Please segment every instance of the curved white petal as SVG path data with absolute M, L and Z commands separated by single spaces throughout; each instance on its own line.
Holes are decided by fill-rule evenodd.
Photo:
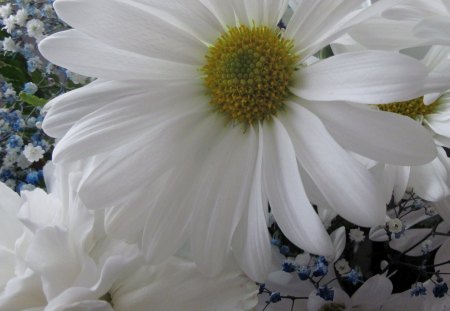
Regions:
M 450 21 L 448 16 L 431 15 L 423 18 L 420 22 L 415 25 L 414 29 L 414 34 L 420 38 L 426 38 L 429 44 L 433 43 L 434 44 L 448 45 L 450 41 Z
M 360 308 L 364 310 L 374 310 L 379 307 L 388 299 L 392 292 L 393 288 L 392 282 L 386 277 L 382 275 L 375 275 L 369 279 L 355 292 L 351 298 L 352 308 Z
M 199 0 L 204 6 L 208 8 L 209 11 L 213 13 L 214 16 L 218 19 L 224 30 L 226 30 L 230 27 L 237 26 L 238 22 L 236 19 L 235 13 L 231 1 L 213 0 Z
M 258 25 L 264 25 L 270 27 L 275 27 L 281 19 L 286 10 L 288 4 L 287 0 L 241 0 L 232 0 L 233 7 L 239 23 L 248 25 L 252 26 L 253 24 Z
M 438 157 L 429 163 L 424 165 L 413 167 L 411 168 L 411 172 L 409 184 L 417 195 L 425 200 L 435 202 L 443 199 L 450 194 L 450 190 L 449 186 L 450 182 L 450 161 L 446 154 L 444 149 L 440 147 L 437 148 L 438 153 Z
M 149 262 L 159 264 L 180 249 L 190 235 L 189 228 L 195 208 L 195 195 L 204 193 L 205 189 L 200 180 L 201 170 L 215 143 L 221 140 L 223 129 L 222 125 L 215 117 L 210 117 L 197 124 L 182 138 L 186 144 L 185 150 L 181 152 L 183 156 L 174 163 L 168 177 L 163 181 L 155 202 L 151 204 L 143 233 L 141 245 L 144 254 Z M 213 206 L 206 206 L 207 209 Z
M 450 259 L 450 240 L 448 237 L 447 240 L 442 245 L 437 252 L 435 256 L 434 263 L 435 265 L 444 263 L 449 261 Z M 450 263 L 446 263 L 448 264 L 441 265 L 436 267 L 436 269 L 440 271 L 442 273 L 441 275 L 447 282 L 450 281 L 450 276 L 448 275 L 450 272 Z
M 60 138 L 80 119 L 92 112 L 118 99 L 136 94 L 138 92 L 145 93 L 149 86 L 147 83 L 139 83 L 127 81 L 109 81 L 97 80 L 85 86 L 59 96 L 47 103 L 48 110 L 43 123 L 43 128 L 47 135 L 54 137 Z
M 248 133 L 244 133 L 240 127 L 227 128 L 227 132 L 213 148 L 203 164 L 199 174 L 201 191 L 196 191 L 194 204 L 195 208 L 191 224 L 191 246 L 193 257 L 200 270 L 209 275 L 217 274 L 222 268 L 229 253 L 233 235 L 238 224 L 249 203 L 249 197 L 255 166 L 258 147 L 258 138 L 253 128 L 248 129 Z
M 384 200 L 380 189 L 376 181 L 365 167 L 349 155 L 330 135 L 319 119 L 312 113 L 298 104 L 292 103 L 287 107 L 287 113 L 282 118 L 292 140 L 299 162 L 315 183 L 333 209 L 343 217 L 356 224 L 368 227 L 384 223 L 385 209 Z
M 432 138 L 429 132 L 425 130 L 415 121 L 401 115 L 380 111 L 366 107 L 337 102 L 329 103 L 318 103 L 313 103 L 307 104 L 306 107 L 317 115 L 337 142 L 346 149 L 350 150 L 369 158 L 386 163 L 400 165 L 418 165 L 427 163 L 436 157 L 436 149 Z
M 94 1 L 86 0 L 58 0 L 53 3 L 58 16 L 78 31 L 82 32 L 93 38 L 118 49 L 125 50 L 158 59 L 199 66 L 203 63 L 203 58 L 208 48 L 201 41 L 183 30 L 169 23 L 163 19 L 164 15 L 150 3 L 146 5 L 141 2 L 116 0 L 98 0 Z
M 411 167 L 407 166 L 398 166 L 386 164 L 384 168 L 383 183 L 385 191 L 386 199 L 386 204 L 388 204 L 393 196 L 395 202 L 399 202 L 403 197 L 405 193 L 410 179 L 410 175 Z
M 173 257 L 160 265 L 142 268 L 128 278 L 116 291 L 114 297 L 114 310 L 123 311 L 131 310 L 140 311 L 147 311 L 150 305 L 152 311 L 184 310 L 189 311 L 207 311 L 211 310 L 224 311 L 234 310 L 238 311 L 251 310 L 257 303 L 257 288 L 255 284 L 235 269 L 229 268 L 218 276 L 213 278 L 207 277 L 200 273 L 193 262 L 182 258 Z
M 415 59 L 404 55 L 382 51 L 359 51 L 336 55 L 299 70 L 295 74 L 296 83 L 290 89 L 297 96 L 310 100 L 324 101 L 339 100 L 368 104 L 377 104 L 388 103 L 416 98 L 421 95 L 428 72 L 425 66 Z
M 186 138 L 186 134 L 195 130 L 196 125 L 208 116 L 204 113 L 192 112 L 185 115 L 180 115 L 154 125 L 151 130 L 145 132 L 145 136 L 141 136 L 140 140 L 134 140 L 123 145 L 120 149 L 115 149 L 115 157 L 110 157 L 106 154 L 96 158 L 93 170 L 85 172 L 79 191 L 79 195 L 88 208 L 107 208 L 128 200 L 134 193 L 136 185 L 148 185 L 181 160 L 190 146 L 191 140 Z
M 294 243 L 303 249 L 311 253 L 323 255 L 332 255 L 334 250 L 331 241 L 318 216 L 312 207 L 304 190 L 298 170 L 294 147 L 288 134 L 279 120 L 274 118 L 272 122 L 263 126 L 264 143 L 263 164 L 264 174 L 263 172 L 264 187 L 275 218 L 283 233 Z
M 439 201 L 434 204 L 439 214 L 444 220 L 446 222 L 449 224 L 450 224 L 450 196 L 446 197 L 446 198 Z
M 76 160 L 116 149 L 129 142 L 143 140 L 138 138 L 151 131 L 152 125 L 160 123 L 170 119 L 178 115 L 189 114 L 208 109 L 208 105 L 204 96 L 191 96 L 183 92 L 170 94 L 170 89 L 163 88 L 163 92 L 146 92 L 118 99 L 98 109 L 79 120 L 56 145 L 53 154 L 53 158 L 55 162 Z M 159 100 L 153 100 L 154 97 L 162 98 Z M 183 100 L 183 96 L 190 97 Z
M 149 57 L 112 47 L 98 41 L 75 30 L 67 30 L 51 35 L 40 42 L 39 49 L 43 56 L 53 63 L 83 75 L 93 77 L 114 80 L 141 79 L 155 80 L 180 79 L 191 79 L 198 76 L 198 67 Z
M 263 137 L 262 128 L 260 128 L 258 134 L 258 150 L 249 196 L 248 209 L 244 212 L 233 236 L 232 245 L 232 251 L 241 268 L 250 278 L 258 282 L 265 282 L 271 265 L 271 250 L 270 237 L 266 222 L 264 210 L 268 208 L 268 202 L 262 199 L 262 167 Z
M 24 230 L 24 226 L 17 218 L 17 214 L 19 210 L 22 200 L 19 195 L 7 186 L 4 183 L 0 182 L 0 226 L 2 229 L 2 234 L 0 234 L 0 246 L 10 250 L 14 250 L 16 241 L 22 234 Z

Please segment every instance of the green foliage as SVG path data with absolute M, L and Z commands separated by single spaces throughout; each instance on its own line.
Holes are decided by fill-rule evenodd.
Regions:
M 23 93 L 25 92 L 20 92 L 19 96 L 20 100 L 21 100 L 26 103 L 35 107 L 43 107 L 48 101 L 47 99 L 41 98 L 31 94 Z

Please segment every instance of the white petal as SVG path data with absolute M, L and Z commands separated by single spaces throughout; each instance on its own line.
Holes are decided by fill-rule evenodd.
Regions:
M 289 38 L 293 38 L 300 56 L 303 58 L 309 57 L 344 34 L 353 27 L 366 20 L 381 13 L 385 9 L 395 5 L 397 1 L 379 1 L 364 10 L 359 10 L 363 1 L 352 0 L 338 1 L 302 1 L 295 11 L 293 17 L 287 26 L 286 32 Z
M 250 191 L 248 209 L 244 212 L 241 220 L 235 231 L 232 242 L 232 248 L 234 255 L 238 262 L 241 268 L 249 277 L 257 282 L 263 282 L 267 279 L 267 274 L 271 265 L 271 251 L 270 238 L 263 209 L 268 209 L 268 202 L 263 200 L 262 195 L 262 159 L 263 137 L 262 128 L 258 133 L 259 138 L 257 158 Z
M 377 104 L 388 103 L 416 98 L 421 95 L 427 73 L 426 67 L 418 61 L 407 56 L 389 52 L 379 51 L 362 51 L 342 54 L 334 56 L 297 71 L 295 75 L 297 82 L 291 87 L 291 91 L 298 96 L 310 100 L 324 101 L 339 100 L 369 104 Z
M 151 4 L 138 3 L 133 1 L 109 0 L 80 0 L 76 1 L 68 0 L 58 0 L 53 3 L 58 16 L 78 31 L 82 32 L 91 37 L 117 49 L 125 50 L 154 58 L 199 66 L 203 63 L 203 58 L 208 48 L 201 41 L 179 28 L 163 20 L 159 10 L 154 8 Z
M 19 277 L 11 279 L 6 285 L 0 296 L 0 310 L 18 310 L 43 311 L 43 307 L 47 304 L 47 301 L 42 290 L 42 282 L 40 276 L 36 273 L 28 269 L 24 274 Z
M 177 159 L 163 186 L 149 212 L 142 239 L 142 249 L 148 261 L 154 263 L 161 263 L 181 248 L 189 236 L 189 226 L 193 220 L 192 215 L 195 208 L 195 195 L 202 195 L 205 189 L 200 180 L 201 169 L 205 162 L 214 143 L 220 141 L 223 126 L 215 117 L 207 118 L 190 129 L 183 136 L 183 145 L 179 144 L 178 148 L 184 147 L 185 151 L 174 151 L 181 153 L 182 157 Z
M 186 133 L 195 132 L 196 126 L 208 115 L 193 112 L 186 115 L 180 115 L 155 125 L 139 139 L 124 144 L 121 148 L 114 151 L 115 157 L 109 157 L 107 154 L 97 158 L 93 170 L 84 175 L 79 191 L 79 195 L 88 208 L 107 208 L 126 201 L 133 197 L 136 185 L 149 185 L 184 157 L 184 153 L 190 148 L 191 138 L 186 140 Z
M 69 30 L 54 34 L 41 41 L 39 45 L 39 49 L 43 56 L 52 62 L 60 66 L 83 75 L 93 77 L 115 80 L 138 79 L 153 79 L 157 80 L 178 79 L 186 79 L 198 77 L 198 67 L 190 65 L 177 63 L 148 57 L 130 52 L 111 47 L 81 33 L 75 30 Z
M 172 257 L 163 264 L 141 269 L 120 286 L 114 296 L 114 310 L 124 310 L 147 311 L 150 305 L 152 311 L 184 310 L 189 311 L 208 311 L 212 309 L 219 311 L 226 311 L 233 310 L 240 311 L 252 309 L 256 304 L 257 289 L 253 282 L 234 269 L 229 269 L 217 277 L 211 278 L 202 275 L 196 268 L 194 263 L 182 258 Z
M 355 292 L 351 298 L 352 308 L 360 308 L 364 310 L 372 310 L 380 307 L 392 293 L 393 287 L 392 283 L 389 279 L 384 276 L 380 275 L 375 275 L 369 279 Z
M 53 158 L 56 163 L 63 161 L 71 161 L 113 150 L 123 145 L 127 142 L 131 142 L 138 139 L 139 136 L 148 131 L 152 124 L 156 124 L 187 112 L 190 114 L 200 110 L 209 109 L 204 96 L 193 98 L 187 94 L 174 92 L 171 96 L 169 93 L 172 90 L 164 88 L 162 92 L 145 92 L 119 99 L 94 111 L 77 122 L 58 143 L 54 149 Z M 161 98 L 160 100 L 152 100 L 153 96 Z M 188 96 L 189 99 L 182 99 L 181 95 Z M 182 107 L 178 107 L 180 103 L 183 103 Z
M 258 138 L 251 127 L 245 135 L 240 127 L 226 129 L 227 133 L 222 137 L 217 145 L 213 147 L 202 167 L 202 171 L 198 173 L 201 180 L 200 186 L 203 192 L 196 192 L 195 209 L 191 225 L 191 243 L 193 258 L 200 270 L 210 275 L 217 274 L 222 268 L 229 253 L 233 234 L 243 214 L 249 203 L 249 194 L 256 162 Z
M 379 111 L 369 108 L 335 102 L 333 103 L 312 103 L 305 106 L 310 110 L 314 112 L 322 121 L 330 133 L 338 143 L 346 149 L 350 150 L 372 159 L 386 163 L 400 165 L 418 165 L 427 163 L 436 157 L 436 151 L 431 135 L 421 126 L 415 121 L 403 116 L 391 113 Z
M 213 0 L 200 0 L 200 2 L 212 12 L 215 17 L 219 20 L 224 30 L 226 30 L 230 27 L 237 26 L 237 21 L 235 17 L 235 13 L 233 9 L 231 1 Z
M 294 148 L 288 134 L 282 124 L 276 118 L 273 122 L 263 126 L 264 141 L 263 174 L 264 185 L 272 210 L 274 216 L 281 229 L 288 239 L 306 251 L 314 254 L 329 255 L 333 254 L 333 247 L 331 241 L 318 216 L 312 207 L 305 193 L 299 173 Z
M 449 36 L 450 34 L 450 21 L 447 16 L 431 15 L 433 16 L 424 17 L 414 28 L 414 34 L 420 38 L 426 38 L 429 44 L 431 43 L 435 44 L 446 45 L 450 42 Z
M 233 7 L 238 19 L 240 23 L 252 26 L 253 24 L 258 25 L 264 25 L 270 27 L 275 27 L 281 19 L 286 9 L 288 4 L 287 0 L 261 0 L 233 0 Z
M 333 209 L 342 216 L 353 223 L 367 227 L 384 223 L 385 207 L 383 196 L 375 180 L 367 169 L 337 144 L 317 117 L 305 108 L 292 102 L 287 108 L 286 116 L 283 121 L 291 137 L 299 162 L 315 183 Z
M 439 201 L 440 202 L 435 202 L 435 206 L 439 214 L 444 220 L 446 222 L 449 224 L 450 224 L 450 196 L 444 199 Z
M 332 261 L 339 259 L 343 252 L 345 248 L 346 242 L 346 231 L 344 226 L 342 226 L 337 229 L 330 234 L 330 239 L 331 237 L 335 250 L 335 252 L 334 257 Z
M 134 0 L 134 2 L 138 2 L 147 5 L 151 4 L 155 9 L 160 9 L 158 16 L 163 20 L 181 29 L 209 45 L 214 43 L 216 40 L 224 30 L 219 21 L 213 13 L 200 1 L 170 0 L 172 1 L 146 0 Z
M 443 199 L 450 194 L 449 184 L 450 180 L 449 174 L 450 172 L 450 160 L 447 156 L 443 148 L 439 147 L 438 149 L 438 157 L 429 163 L 424 165 L 413 167 L 411 169 L 411 173 L 409 185 L 413 188 L 415 193 L 425 200 L 435 202 Z
M 0 247 L 4 247 L 10 250 L 14 250 L 14 246 L 16 241 L 22 234 L 24 230 L 24 226 L 17 218 L 17 214 L 21 205 L 22 201 L 19 195 L 7 186 L 4 183 L 0 182 L 0 198 L 1 196 L 0 205 L 0 226 L 2 229 L 2 234 L 0 234 Z
M 107 81 L 97 80 L 81 88 L 69 92 L 59 96 L 47 103 L 48 110 L 43 123 L 43 128 L 47 135 L 59 138 L 65 134 L 73 124 L 83 117 L 103 106 L 108 104 L 117 99 L 135 94 L 138 92 L 144 92 L 149 86 L 145 83 L 140 83 L 124 81 Z
M 393 194 L 394 197 L 394 201 L 399 202 L 403 197 L 407 188 L 410 177 L 410 173 L 411 167 L 407 166 L 397 166 L 386 164 L 384 170 L 384 174 L 383 183 L 385 191 L 386 197 L 386 205 L 390 202 Z
M 442 243 L 442 245 L 437 252 L 434 260 L 434 264 L 441 264 L 450 260 L 450 239 L 447 239 L 443 245 Z M 442 273 L 442 277 L 448 282 L 450 279 L 450 277 L 446 274 L 450 273 L 450 263 L 446 263 L 448 264 L 437 266 L 436 269 L 438 270 Z

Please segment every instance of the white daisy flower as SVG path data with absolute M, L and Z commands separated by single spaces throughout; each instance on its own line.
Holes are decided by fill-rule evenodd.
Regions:
M 27 33 L 30 37 L 34 38 L 39 41 L 40 40 L 42 39 L 44 30 L 45 30 L 45 26 L 43 22 L 37 19 L 33 19 L 29 21 L 28 21 L 26 25 Z
M 304 189 L 302 179 L 310 178 L 336 211 L 351 222 L 364 226 L 384 223 L 385 207 L 383 197 L 370 173 L 349 154 L 336 140 L 348 149 L 387 163 L 404 164 L 424 164 L 436 156 L 429 134 L 407 118 L 337 101 L 347 101 L 367 104 L 384 103 L 415 98 L 422 93 L 428 73 L 423 65 L 410 57 L 379 51 L 348 53 L 310 64 L 311 56 L 356 24 L 392 5 L 389 1 L 382 1 L 365 10 L 360 10 L 361 0 L 338 0 L 304 1 L 298 4 L 284 33 L 276 27 L 289 1 L 256 0 L 234 1 L 210 0 L 175 1 L 109 0 L 57 0 L 54 4 L 58 15 L 75 29 L 51 35 L 40 44 L 40 51 L 51 61 L 79 74 L 99 78 L 96 82 L 52 101 L 43 127 L 51 136 L 62 137 L 55 149 L 54 160 L 59 163 L 97 155 L 80 188 L 80 196 L 89 208 L 108 208 L 106 224 L 109 233 L 140 244 L 150 262 L 159 264 L 189 240 L 195 262 L 208 274 L 218 273 L 230 254 L 230 245 L 240 265 L 254 280 L 263 280 L 270 263 L 270 246 L 266 223 L 268 202 L 279 226 L 292 242 L 311 253 L 330 255 L 333 249 L 331 241 Z

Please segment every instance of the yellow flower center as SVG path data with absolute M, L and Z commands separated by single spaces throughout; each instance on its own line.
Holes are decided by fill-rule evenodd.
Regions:
M 421 118 L 423 116 L 436 112 L 439 105 L 437 101 L 429 105 L 425 105 L 423 102 L 423 96 L 415 99 L 403 102 L 395 102 L 390 104 L 386 104 L 376 105 L 381 110 L 395 113 L 410 117 L 410 118 L 415 119 Z
M 238 27 L 232 27 L 217 40 L 209 49 L 206 55 L 206 63 L 202 68 L 204 82 L 209 91 L 211 98 L 210 104 L 219 112 L 225 115 L 228 122 L 239 123 L 246 127 L 256 123 L 268 120 L 284 107 L 284 102 L 290 93 L 288 88 L 299 56 L 294 54 L 292 41 L 283 38 L 280 30 L 275 30 L 265 26 L 251 27 L 242 25 Z

